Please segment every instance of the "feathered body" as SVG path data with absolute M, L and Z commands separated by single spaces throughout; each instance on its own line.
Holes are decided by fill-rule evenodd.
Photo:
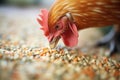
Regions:
M 67 13 L 69 12 L 71 13 L 75 23 L 76 23 L 78 29 L 81 29 L 91 27 L 99 27 L 111 25 L 116 24 L 120 24 L 120 0 L 56 0 L 56 1 L 52 7 L 49 13 L 49 17 L 48 22 L 50 27 L 54 27 L 54 26 L 59 19 Z
M 45 21 L 45 18 L 42 23 L 44 23 L 44 21 L 48 24 L 42 26 L 47 29 L 44 29 L 44 32 L 48 34 L 45 36 L 47 36 L 50 43 L 51 45 L 54 41 L 55 44 L 53 45 L 56 45 L 55 41 L 56 42 L 58 42 L 58 39 L 62 38 L 65 45 L 71 47 L 75 46 L 78 42 L 78 35 L 77 31 L 86 28 L 97 27 L 101 27 L 111 25 L 117 24 L 120 25 L 120 0 L 56 0 L 47 14 L 48 19 Z M 46 11 L 42 11 L 44 12 L 43 14 L 44 16 Z M 41 22 L 39 19 L 39 23 L 41 24 Z M 46 26 L 47 25 L 49 26 Z

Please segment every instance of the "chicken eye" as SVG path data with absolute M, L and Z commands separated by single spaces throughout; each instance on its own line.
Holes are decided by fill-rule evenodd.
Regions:
M 60 28 L 57 24 L 55 27 L 56 30 L 59 30 Z

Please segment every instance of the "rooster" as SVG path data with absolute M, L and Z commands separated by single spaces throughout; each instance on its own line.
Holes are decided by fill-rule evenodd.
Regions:
M 46 9 L 42 9 L 41 12 L 41 13 L 37 19 L 40 24 L 43 27 L 41 28 L 44 32 L 44 35 L 47 37 L 50 44 L 51 49 L 52 48 L 56 47 L 57 43 L 58 43 L 59 39 L 62 39 L 65 45 L 69 47 L 73 47 L 77 45 L 78 41 L 78 31 L 84 29 L 94 27 L 102 27 L 110 25 L 114 25 L 115 27 L 114 31 L 111 32 L 112 34 L 113 35 L 109 34 L 104 38 L 100 42 L 100 44 L 106 43 L 110 44 L 111 53 L 112 52 L 116 50 L 116 47 L 118 51 L 119 49 L 117 45 L 119 41 L 120 35 L 120 0 L 56 0 L 54 4 L 52 6 L 48 12 Z

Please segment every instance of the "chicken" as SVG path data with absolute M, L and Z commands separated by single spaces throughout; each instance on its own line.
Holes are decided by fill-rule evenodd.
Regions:
M 78 31 L 83 29 L 95 27 L 102 27 L 111 25 L 115 25 L 115 31 L 120 34 L 120 0 L 56 0 L 54 4 L 52 6 L 48 12 L 46 9 L 41 10 L 41 13 L 37 19 L 40 24 L 42 27 L 41 29 L 43 30 L 45 35 L 48 39 L 51 47 L 54 48 L 57 44 L 60 38 L 62 39 L 65 45 L 69 47 L 73 47 L 77 45 L 78 41 Z M 110 39 L 109 41 L 111 41 Z

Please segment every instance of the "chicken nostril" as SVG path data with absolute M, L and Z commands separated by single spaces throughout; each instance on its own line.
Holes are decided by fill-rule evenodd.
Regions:
M 53 41 L 53 37 L 55 37 L 53 35 L 49 35 L 48 37 L 48 41 L 51 42 Z

